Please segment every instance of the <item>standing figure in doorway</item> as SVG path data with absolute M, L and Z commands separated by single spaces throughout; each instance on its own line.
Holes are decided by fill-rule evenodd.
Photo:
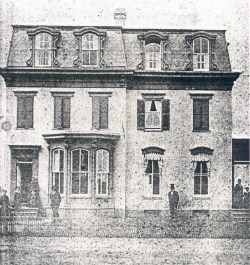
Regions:
M 59 213 L 58 212 L 61 200 L 61 197 L 55 186 L 53 186 L 52 189 L 52 191 L 50 195 L 51 205 L 52 210 L 53 214 L 53 217 L 59 217 Z
M 1 215 L 2 217 L 6 217 L 9 216 L 10 212 L 9 206 L 10 208 L 9 197 L 7 196 L 7 192 L 6 190 L 2 190 L 2 196 L 0 198 L 1 211 Z
M 235 185 L 234 190 L 234 208 L 238 209 L 242 208 L 243 204 L 243 187 L 241 183 L 241 179 L 238 179 L 238 183 Z
M 176 217 L 177 213 L 177 208 L 179 200 L 179 195 L 177 191 L 175 191 L 175 189 L 174 184 L 171 184 L 170 191 L 168 194 L 169 201 L 170 213 L 172 219 Z
M 14 194 L 14 199 L 13 206 L 15 210 L 16 210 L 20 209 L 21 205 L 21 198 L 20 187 L 17 187 Z
M 244 193 L 243 201 L 243 205 L 245 209 L 250 209 L 250 196 L 249 187 L 246 187 L 246 191 Z

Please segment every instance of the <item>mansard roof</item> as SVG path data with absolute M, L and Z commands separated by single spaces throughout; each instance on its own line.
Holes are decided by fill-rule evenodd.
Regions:
M 170 29 L 131 29 L 114 26 L 105 27 L 71 26 L 25 26 L 15 25 L 13 28 L 13 35 L 11 41 L 7 67 L 29 67 L 32 65 L 27 63 L 31 56 L 32 46 L 32 39 L 38 32 L 45 32 L 52 35 L 54 38 L 56 54 L 56 63 L 52 68 L 59 67 L 60 69 L 69 68 L 75 69 L 80 66 L 73 62 L 77 60 L 79 52 L 79 39 L 82 34 L 89 33 L 95 34 L 101 39 L 102 55 L 103 62 L 100 66 L 101 69 L 112 70 L 134 70 L 138 69 L 138 64 L 142 62 L 143 42 L 145 39 L 155 37 L 164 43 L 166 58 L 167 71 L 183 71 L 187 70 L 187 66 L 190 61 L 190 57 L 192 50 L 190 46 L 190 39 L 196 36 L 208 37 L 212 42 L 213 49 L 211 56 L 216 65 L 214 70 L 219 71 L 231 71 L 231 68 L 225 35 L 225 30 L 204 30 Z

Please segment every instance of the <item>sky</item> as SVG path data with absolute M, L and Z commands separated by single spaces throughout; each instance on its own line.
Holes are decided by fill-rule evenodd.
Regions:
M 174 28 L 207 29 L 227 29 L 227 39 L 231 44 L 229 50 L 234 58 L 232 65 L 234 69 L 246 69 L 248 63 L 245 60 L 249 42 L 248 38 L 249 34 L 248 30 L 249 26 L 249 0 L 154 0 L 91 0 L 0 0 L 1 9 L 0 16 L 0 31 L 1 35 L 0 39 L 1 51 L 1 66 L 5 66 L 7 57 L 9 43 L 11 36 L 11 24 L 40 25 L 97 25 L 114 25 L 114 10 L 117 8 L 126 8 L 127 16 L 125 27 L 130 28 Z M 243 45 L 242 43 L 248 43 L 244 49 L 245 55 L 242 55 L 242 51 L 238 52 L 237 49 Z M 242 65 L 241 59 L 244 61 L 244 65 Z

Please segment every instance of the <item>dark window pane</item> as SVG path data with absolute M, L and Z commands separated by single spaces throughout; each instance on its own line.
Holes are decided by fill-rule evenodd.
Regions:
M 92 125 L 93 129 L 99 129 L 100 125 L 100 112 L 99 114 L 100 106 L 100 97 L 96 96 L 95 96 L 93 97 L 92 98 Z
M 200 130 L 201 128 L 201 116 L 196 114 L 195 116 L 194 114 L 193 121 L 193 129 L 196 130 Z
M 195 176 L 194 179 L 194 194 L 200 194 L 200 176 Z
M 83 194 L 88 194 L 88 174 L 81 174 L 81 180 L 80 193 Z
M 204 38 L 202 38 L 202 53 L 208 53 L 208 40 Z
M 72 194 L 79 194 L 79 174 L 77 173 L 72 173 Z
M 81 166 L 80 171 L 88 171 L 88 151 L 84 150 L 81 150 Z
M 159 168 L 158 161 L 157 160 L 153 160 L 153 173 L 159 173 Z
M 207 173 L 208 172 L 207 163 L 205 161 L 201 161 L 203 162 L 200 162 L 202 166 L 202 173 Z
M 153 194 L 160 194 L 160 179 L 159 174 L 154 174 L 153 177 Z
M 153 165 L 152 160 L 148 160 L 147 168 L 146 169 L 146 173 L 152 173 L 153 170 L 152 165 L 152 163 Z
M 79 169 L 79 150 L 74 150 L 72 153 L 72 161 L 73 165 L 72 167 L 72 171 L 77 171 L 78 173 Z
M 101 96 L 99 100 L 100 100 L 100 115 L 99 113 L 100 117 L 100 129 L 108 129 L 108 97 L 103 97 Z
M 63 122 L 62 127 L 65 128 L 70 128 L 70 98 L 68 97 L 64 97 L 62 100 L 62 107 L 63 111 L 62 116 Z
M 205 115 L 202 115 L 201 118 L 201 129 L 204 130 L 208 130 L 209 128 L 209 117 L 206 113 Z
M 62 193 L 64 192 L 64 173 L 60 173 L 60 185 L 59 192 Z
M 90 65 L 97 65 L 97 51 L 90 51 Z
M 58 151 L 60 152 L 60 165 L 59 170 L 62 171 L 64 170 L 64 152 L 62 150 Z
M 59 191 L 59 173 L 54 173 L 54 181 L 53 185 L 55 186 L 58 191 Z
M 200 174 L 201 172 L 201 168 L 202 162 L 198 161 L 199 162 L 196 162 L 195 174 Z
M 105 180 L 103 183 L 102 181 L 102 194 L 106 194 L 106 188 L 107 184 Z
M 137 100 L 137 129 L 140 130 L 144 130 L 145 124 L 145 101 L 143 100 Z
M 170 130 L 170 100 L 163 100 L 162 105 L 162 126 L 163 130 Z
M 200 38 L 196 38 L 196 40 L 195 38 L 193 42 L 194 48 L 194 53 L 200 53 L 201 52 L 200 49 Z
M 55 97 L 54 100 L 54 127 L 57 128 L 62 128 L 62 98 L 60 97 Z
M 206 176 L 202 176 L 202 185 L 201 190 L 202 188 L 201 193 L 202 194 L 208 194 L 208 177 Z
M 90 64 L 89 59 L 89 51 L 82 50 L 84 51 L 82 51 L 83 55 L 83 65 L 89 65 Z

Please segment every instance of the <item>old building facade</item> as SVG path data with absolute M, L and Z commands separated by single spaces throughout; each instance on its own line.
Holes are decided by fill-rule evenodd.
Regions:
M 225 31 L 219 30 L 205 31 L 193 30 L 127 29 L 120 26 L 104 27 L 13 26 L 13 31 L 7 67 L 0 70 L 6 84 L 5 99 L 6 108 L 3 130 L 1 181 L 13 200 L 15 187 L 21 187 L 22 203 L 29 204 L 31 182 L 38 184 L 42 207 L 49 212 L 49 196 L 52 185 L 56 186 L 62 197 L 61 212 L 66 214 L 81 213 L 92 210 L 109 212 L 119 216 L 136 216 L 153 211 L 165 214 L 169 208 L 167 195 L 173 182 L 180 195 L 180 207 L 181 211 L 208 210 L 218 212 L 231 210 L 232 204 L 232 121 L 231 94 L 233 83 L 239 77 L 239 72 L 232 72 L 225 37 Z

